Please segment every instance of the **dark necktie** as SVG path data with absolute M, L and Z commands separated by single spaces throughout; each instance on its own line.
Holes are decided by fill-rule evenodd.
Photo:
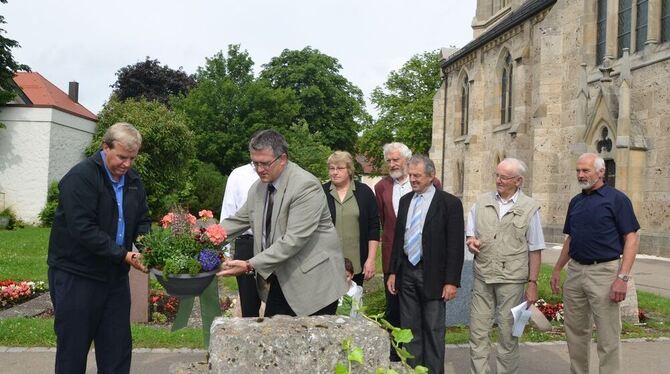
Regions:
M 271 229 L 271 219 L 273 208 L 274 193 L 276 189 L 272 184 L 268 184 L 267 199 L 267 205 L 265 217 L 265 237 L 266 249 L 269 245 L 269 241 Z

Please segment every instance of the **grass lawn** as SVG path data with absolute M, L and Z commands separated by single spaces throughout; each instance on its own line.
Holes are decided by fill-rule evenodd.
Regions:
M 42 281 L 47 282 L 47 267 L 46 260 L 50 228 L 32 227 L 27 226 L 25 228 L 13 230 L 0 230 L 0 279 L 25 280 Z

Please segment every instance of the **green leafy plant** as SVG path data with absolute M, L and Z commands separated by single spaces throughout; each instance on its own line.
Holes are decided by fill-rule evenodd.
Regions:
M 0 218 L 4 218 L 7 222 L 4 228 L 8 230 L 13 230 L 16 228 L 22 228 L 24 223 L 20 221 L 17 217 L 16 213 L 10 208 L 5 208 L 4 210 L 0 211 Z
M 49 185 L 47 196 L 47 201 L 45 207 L 41 211 L 38 216 L 41 222 L 43 227 L 50 227 L 52 226 L 56 210 L 58 205 L 59 193 L 59 189 L 58 182 L 54 181 Z

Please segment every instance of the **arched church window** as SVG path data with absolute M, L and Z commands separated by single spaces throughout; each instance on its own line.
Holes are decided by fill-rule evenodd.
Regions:
M 606 159 L 605 162 L 605 173 L 604 180 L 609 186 L 614 187 L 615 187 L 616 177 L 616 164 L 614 160 L 610 159 Z
M 648 12 L 648 0 L 637 0 L 636 27 L 636 42 L 635 51 L 640 51 L 644 49 L 647 38 Z
M 617 54 L 620 58 L 623 54 L 623 49 L 627 48 L 630 49 L 631 35 L 631 18 L 632 8 L 631 6 L 632 0 L 619 0 L 618 5 L 618 21 L 617 44 Z
M 461 128 L 460 135 L 463 136 L 468 134 L 469 116 L 469 97 L 470 85 L 467 74 L 465 75 L 461 83 Z
M 500 108 L 501 120 L 501 124 L 509 123 L 512 118 L 512 67 L 512 60 L 511 55 L 507 52 L 501 72 L 501 103 Z
M 663 42 L 670 41 L 670 0 L 662 0 L 661 28 L 661 41 Z
M 606 50 L 606 32 L 607 10 L 607 4 L 608 0 L 598 0 L 597 5 L 597 30 L 596 53 L 596 64 L 599 65 L 603 62 Z M 664 0 L 669 2 L 670 0 Z

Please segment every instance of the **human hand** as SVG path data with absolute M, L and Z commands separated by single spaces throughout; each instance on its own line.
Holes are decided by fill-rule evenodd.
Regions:
M 471 253 L 476 255 L 480 252 L 479 247 L 480 249 L 480 240 L 473 236 L 474 237 L 468 237 L 466 241 L 466 243 L 470 252 Z
M 134 268 L 145 273 L 148 273 L 148 269 L 143 265 L 142 260 L 143 257 L 141 253 L 135 252 L 127 252 L 124 259 L 125 262 Z
M 610 291 L 609 296 L 612 301 L 618 303 L 624 300 L 626 296 L 627 290 L 627 283 L 617 277 L 610 287 Z
M 457 295 L 457 290 L 456 286 L 450 284 L 446 284 L 443 286 L 442 297 L 442 298 L 445 302 L 454 299 Z
M 374 277 L 374 276 L 376 272 L 376 268 L 375 259 L 373 258 L 368 258 L 364 264 L 363 269 L 364 280 L 368 280 Z
M 221 270 L 215 275 L 220 276 L 235 276 L 242 275 L 247 273 L 247 265 L 246 261 L 242 260 L 227 260 L 222 263 Z
M 560 270 L 554 270 L 551 278 L 550 283 L 553 295 L 554 294 L 559 294 L 561 289 L 560 284 Z
M 538 298 L 538 287 L 537 282 L 528 282 L 527 287 L 525 292 L 525 296 L 527 304 L 527 309 L 536 302 L 537 302 Z
M 387 281 L 387 288 L 390 294 L 395 295 L 397 294 L 397 291 L 395 286 L 395 282 L 396 278 L 395 274 L 390 274 Z

